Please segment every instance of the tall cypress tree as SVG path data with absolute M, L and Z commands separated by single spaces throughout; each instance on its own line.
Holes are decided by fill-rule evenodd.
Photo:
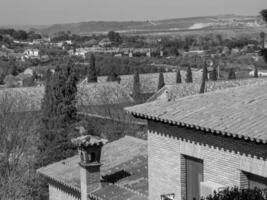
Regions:
M 192 83 L 193 82 L 192 75 L 191 67 L 189 66 L 188 65 L 186 76 L 186 83 Z
M 202 80 L 200 89 L 200 93 L 204 93 L 205 91 L 205 87 L 207 79 L 207 68 L 206 64 L 204 64 L 203 69 L 202 76 Z
M 90 59 L 88 71 L 88 75 L 87 79 L 88 83 L 95 82 L 97 82 L 97 75 L 96 71 L 95 58 L 94 54 L 91 54 L 90 57 Z
M 176 73 L 176 82 L 177 84 L 182 83 L 181 75 L 180 70 L 179 68 Z
M 136 102 L 139 102 L 140 101 L 141 93 L 140 78 L 138 71 L 137 73 L 136 71 L 134 75 L 133 86 L 133 90 L 132 94 L 133 98 Z
M 70 148 L 70 139 L 68 133 L 68 129 L 72 124 L 76 122 L 77 112 L 75 102 L 77 91 L 77 87 L 76 85 L 78 80 L 76 74 L 73 70 L 74 69 L 73 64 L 70 62 L 61 67 L 57 67 L 54 74 L 52 76 L 48 72 L 46 83 L 45 93 L 44 98 L 42 104 L 42 128 L 40 131 L 40 143 L 39 149 L 41 153 L 41 162 L 45 165 L 62 159 L 67 157 L 71 155 Z
M 159 90 L 165 86 L 164 77 L 162 72 L 160 72 L 159 77 L 158 86 L 158 90 Z

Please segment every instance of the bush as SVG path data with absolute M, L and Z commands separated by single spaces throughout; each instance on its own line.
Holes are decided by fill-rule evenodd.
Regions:
M 228 188 L 220 192 L 214 192 L 214 194 L 209 196 L 205 198 L 202 197 L 202 200 L 266 200 L 267 198 L 267 188 L 264 190 L 258 189 L 260 188 L 248 189 L 239 189 L 236 187 L 232 188 Z

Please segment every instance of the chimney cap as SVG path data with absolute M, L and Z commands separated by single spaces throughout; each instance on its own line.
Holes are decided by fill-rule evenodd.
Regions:
M 81 136 L 77 138 L 72 139 L 71 141 L 75 146 L 79 147 L 83 147 L 87 148 L 85 147 L 96 146 L 101 146 L 105 145 L 108 141 L 108 140 L 100 138 L 101 137 L 89 135 L 84 135 L 86 136 Z

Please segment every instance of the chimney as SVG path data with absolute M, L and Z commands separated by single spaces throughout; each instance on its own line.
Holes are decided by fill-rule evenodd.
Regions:
M 107 140 L 103 139 L 100 138 L 96 136 L 86 135 L 87 136 L 83 136 L 73 139 L 72 138 L 72 143 L 79 148 L 78 149 L 78 150 L 80 158 L 80 163 L 79 161 L 80 169 L 80 178 L 81 200 L 87 200 L 88 198 L 88 194 L 89 194 L 98 189 L 101 187 L 100 180 L 100 171 L 101 161 L 100 163 L 101 155 L 101 150 L 103 146 L 103 145 L 107 143 Z

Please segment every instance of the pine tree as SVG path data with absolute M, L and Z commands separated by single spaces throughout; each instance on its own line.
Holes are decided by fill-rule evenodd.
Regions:
M 182 83 L 181 75 L 180 70 L 179 68 L 176 73 L 176 82 L 177 84 Z
M 158 87 L 158 91 L 159 90 L 165 86 L 164 77 L 162 72 L 160 72 L 159 75 Z
M 205 86 L 207 79 L 207 68 L 206 64 L 204 64 L 203 69 L 202 76 L 202 80 L 200 89 L 200 93 L 204 93 L 205 91 Z
M 192 83 L 193 82 L 192 75 L 191 67 L 189 66 L 188 65 L 186 76 L 186 83 Z
M 88 83 L 95 82 L 97 82 L 97 76 L 95 62 L 95 58 L 94 54 L 91 54 L 90 58 L 90 62 L 88 70 L 88 77 L 87 79 Z
M 132 95 L 133 99 L 137 102 L 139 102 L 141 95 L 140 79 L 138 71 L 137 73 L 136 71 L 134 75 L 133 86 L 133 90 Z
M 210 75 L 210 79 L 213 81 L 217 81 L 218 79 L 217 69 L 214 67 Z

